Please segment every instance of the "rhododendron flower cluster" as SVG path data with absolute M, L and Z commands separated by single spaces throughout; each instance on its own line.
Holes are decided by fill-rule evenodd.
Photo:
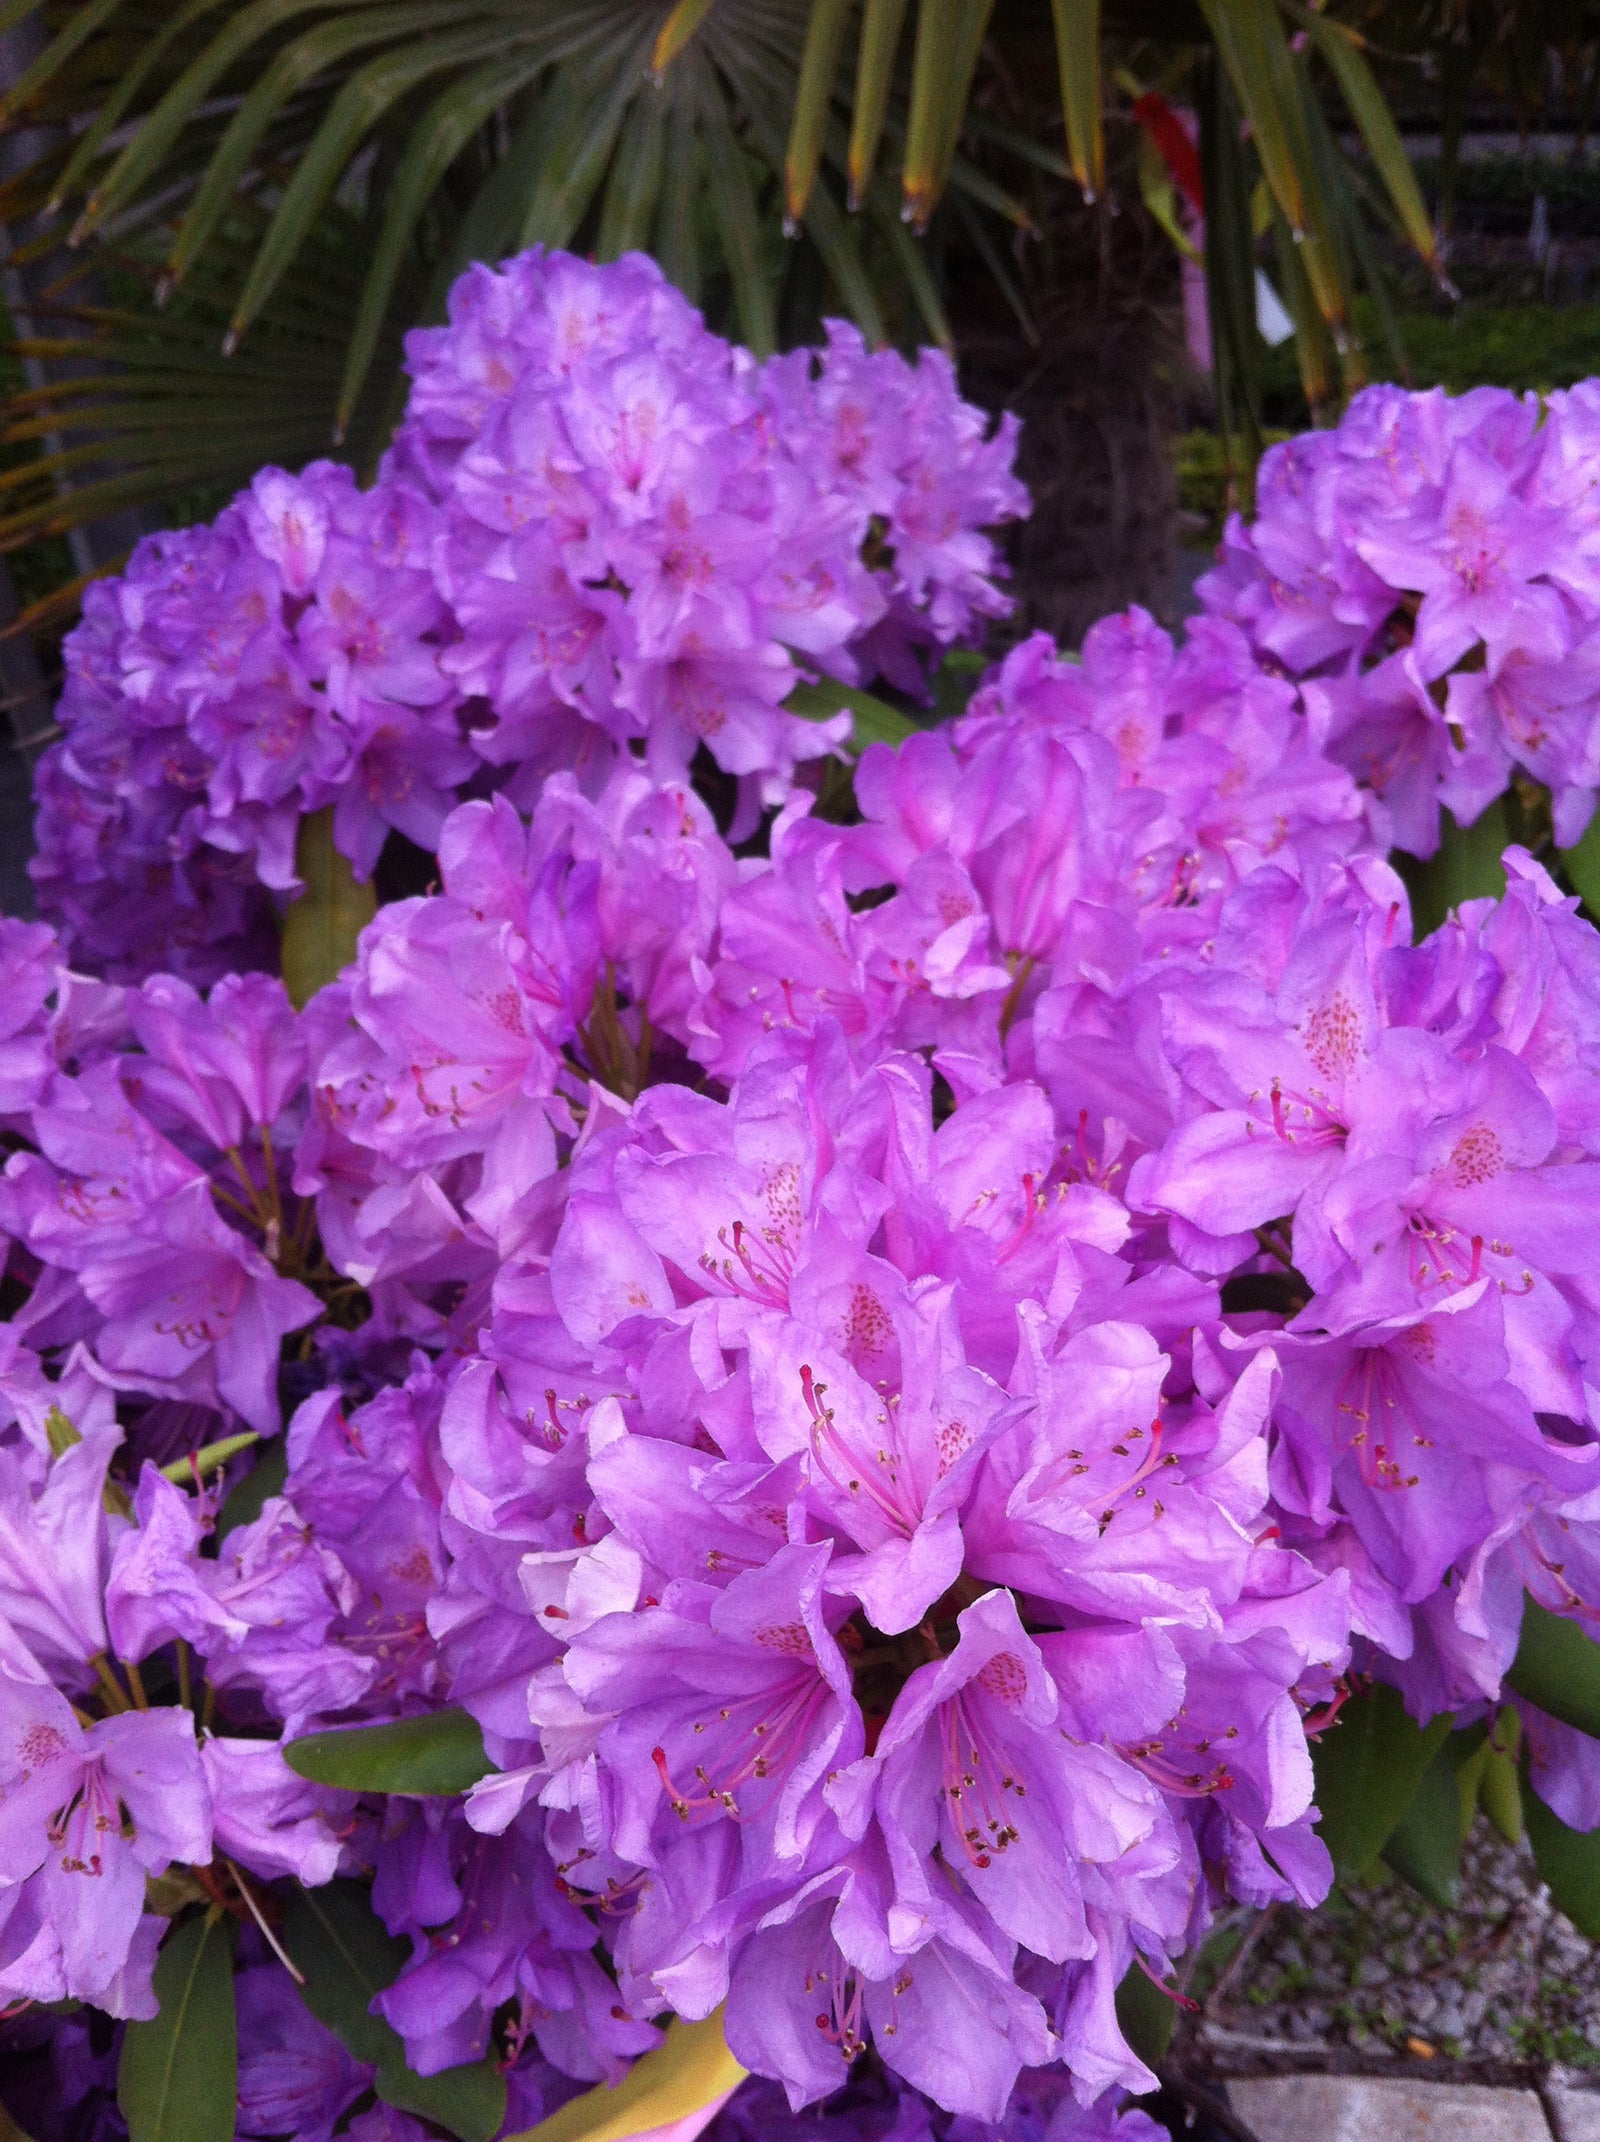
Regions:
M 1550 789 L 1557 845 L 1574 846 L 1590 820 L 1600 787 L 1600 514 L 1593 471 L 1600 440 L 1600 388 L 1593 379 L 1544 399 L 1485 386 L 1456 398 L 1377 385 L 1356 396 L 1340 425 L 1279 444 L 1262 459 L 1254 523 L 1230 522 L 1217 569 L 1198 584 L 1206 608 L 1241 624 L 1267 663 L 1302 684 L 1306 713 L 1327 754 L 1356 774 L 1382 802 L 1386 837 L 1415 855 L 1434 853 L 1444 806 L 1465 826 L 1504 790 L 1516 769 Z
M 1420 943 L 1359 782 L 1239 623 L 1204 618 L 1180 647 L 1137 610 L 1096 626 L 1076 662 L 1029 638 L 987 674 L 960 720 L 860 754 L 848 814 L 789 779 L 780 692 L 749 780 L 767 837 L 738 854 L 689 777 L 685 707 L 756 645 L 857 678 L 918 660 L 991 600 L 981 537 L 1005 454 L 962 416 L 920 478 L 885 412 L 947 402 L 948 380 L 834 339 L 827 358 L 754 367 L 711 340 L 652 272 L 533 259 L 467 278 L 447 328 L 418 342 L 413 408 L 385 479 L 438 518 L 419 594 L 418 666 L 385 672 L 405 717 L 499 771 L 425 827 L 436 887 L 379 908 L 344 973 L 297 1012 L 272 974 L 172 974 L 39 925 L 0 924 L 0 1242 L 0 2001 L 18 2074 L 108 2059 L 103 2031 L 147 2028 L 169 1944 L 226 1921 L 240 2034 L 238 2133 L 421 2142 L 439 2125 L 512 2135 L 706 2022 L 753 2079 L 703 2106 L 718 2141 L 858 2134 L 862 2142 L 1149 2142 L 1149 2071 L 1115 1999 L 1131 1971 L 1166 1984 L 1225 1911 L 1323 1898 L 1333 1878 L 1312 1755 L 1378 1681 L 1421 1721 L 1512 1722 L 1552 1820 L 1600 1825 L 1600 1743 L 1507 1686 L 1527 1609 L 1587 1629 L 1600 1609 L 1600 938 L 1530 852 L 1508 850 L 1505 897 L 1468 902 Z M 313 536 L 272 479 L 222 524 L 303 590 L 271 628 L 310 632 L 339 514 Z M 287 856 L 296 812 L 330 808 L 372 846 L 387 804 L 285 787 L 243 819 Z M 355 2030 L 318 1980 L 322 1924 L 390 1963 Z M 668 594 L 667 528 L 723 546 Z M 857 621 L 832 639 L 830 575 Z
M 803 678 L 923 687 L 927 655 L 973 637 L 1009 608 L 988 527 L 1025 511 L 1026 495 L 1011 472 L 1016 430 L 961 401 L 948 359 L 925 350 L 913 366 L 835 323 L 826 347 L 760 363 L 717 337 L 642 255 L 603 269 L 537 248 L 496 269 L 472 268 L 451 294 L 451 325 L 409 337 L 412 395 L 392 452 L 370 491 L 333 463 L 263 474 L 213 525 L 145 539 L 118 580 L 93 584 L 67 648 L 60 740 L 40 760 L 37 882 L 42 908 L 99 969 L 130 980 L 162 967 L 203 983 L 235 968 L 276 966 L 276 917 L 295 888 L 295 830 L 302 814 L 331 809 L 335 846 L 367 880 L 391 830 L 432 851 L 451 803 L 501 784 L 526 806 L 549 771 L 578 768 L 590 788 L 635 747 L 659 778 L 685 775 L 698 748 L 740 783 L 747 826 L 850 727 L 784 710 Z

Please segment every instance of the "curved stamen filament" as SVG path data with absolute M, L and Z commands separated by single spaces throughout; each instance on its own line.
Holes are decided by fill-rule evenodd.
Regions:
M 952 1822 L 969 1863 L 979 1871 L 990 1867 L 994 1853 L 1003 1852 L 1021 1836 L 1006 1794 L 1019 1801 L 1026 1797 L 1026 1787 L 1009 1769 L 999 1745 L 958 1692 L 941 1710 L 942 1784 Z

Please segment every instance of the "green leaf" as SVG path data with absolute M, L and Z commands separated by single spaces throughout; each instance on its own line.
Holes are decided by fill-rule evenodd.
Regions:
M 124 0 L 80 0 L 80 4 L 68 14 L 63 28 L 0 100 L 0 120 L 13 121 L 24 111 L 36 89 L 57 74 L 76 50 L 101 27 L 122 4 Z
M 797 222 L 803 215 L 814 187 L 832 105 L 842 38 L 853 0 L 812 0 L 795 99 L 785 165 L 785 197 L 788 218 Z
M 1517 1654 L 1505 1678 L 1508 1686 L 1540 1710 L 1594 1737 L 1600 1738 L 1600 1647 L 1575 1620 L 1553 1614 L 1530 1597 L 1526 1599 Z
M 1100 51 L 1100 0 L 1052 0 L 1061 90 L 1072 173 L 1087 200 L 1092 202 L 1104 188 L 1104 161 Z
M 262 1438 L 258 1432 L 248 1431 L 223 1438 L 161 1468 L 162 1476 L 177 1484 L 188 1485 L 197 1477 L 202 1478 L 226 1465 L 234 1456 L 260 1442 Z
M 873 172 L 888 105 L 907 0 L 866 0 L 862 21 L 848 157 L 849 198 L 852 209 L 864 199 Z
M 359 884 L 348 861 L 334 846 L 332 807 L 302 817 L 296 842 L 296 870 L 306 889 L 291 905 L 284 925 L 281 955 L 283 980 L 294 1006 L 302 1008 L 316 991 L 334 980 L 355 957 L 360 932 L 376 913 L 376 894 L 371 884 Z
M 450 1797 L 466 1791 L 495 1768 L 485 1755 L 481 1729 L 465 1710 L 453 1707 L 397 1721 L 321 1731 L 281 1744 L 285 1760 L 299 1775 L 318 1783 L 355 1791 Z
M 686 48 L 697 33 L 714 4 L 714 0 L 678 0 L 660 29 L 651 56 L 652 71 L 659 78 Z
M 918 232 L 924 229 L 942 189 L 965 116 L 971 80 L 994 0 L 920 0 L 913 58 L 902 179 L 906 215 Z
M 1449 1730 L 1448 1714 L 1420 1729 L 1409 1716 L 1398 1693 L 1388 1685 L 1377 1683 L 1345 1703 L 1336 1721 L 1312 1744 L 1319 1831 L 1341 1879 L 1362 1873 L 1377 1858 L 1398 1827 Z
M 288 26 L 297 16 L 318 11 L 320 0 L 256 0 L 231 16 L 136 127 L 108 173 L 93 192 L 73 235 L 82 237 L 94 223 L 130 201 L 148 181 L 155 179 L 176 139 L 226 73 L 263 37 Z
M 1538 1873 L 1549 1888 L 1553 1901 L 1583 1935 L 1592 1940 L 1600 1939 L 1600 1832 L 1582 1833 L 1568 1828 L 1527 1786 L 1522 1799 L 1526 1825 Z
M 1495 800 L 1469 827 L 1461 828 L 1448 811 L 1441 812 L 1441 842 L 1435 857 L 1420 863 L 1405 859 L 1398 865 L 1411 893 L 1415 932 L 1419 938 L 1437 928 L 1462 901 L 1480 897 L 1500 898 L 1506 887 L 1501 855 L 1510 838 L 1503 798 Z
M 853 716 L 853 745 L 858 753 L 869 744 L 880 741 L 896 747 L 917 730 L 918 724 L 887 703 L 861 690 L 824 681 L 814 684 L 801 683 L 795 687 L 784 704 L 787 711 L 818 722 L 831 719 L 841 711 L 848 710 Z
M 1479 1784 L 1479 1799 L 1493 1826 L 1508 1843 L 1514 1846 L 1521 1842 L 1524 1824 L 1524 1812 L 1515 1756 L 1504 1749 L 1491 1746 L 1486 1757 Z
M 153 1984 L 160 2011 L 155 2018 L 127 2023 L 119 2062 L 117 2096 L 132 2142 L 233 2142 L 237 2098 L 237 2029 L 233 1977 L 234 1922 L 212 1909 L 187 1921 L 168 1937 L 156 1961 Z
M 287 1437 L 281 1434 L 266 1446 L 252 1470 L 230 1490 L 219 1514 L 213 1537 L 219 1542 L 240 1525 L 254 1522 L 260 1515 L 266 1501 L 282 1492 L 287 1478 Z
M 759 356 L 767 356 L 776 348 L 776 324 L 771 277 L 763 254 L 760 216 L 745 153 L 731 127 L 721 88 L 708 78 L 701 86 L 701 132 L 714 209 L 733 289 L 740 327 L 747 345 Z
M 978 686 L 991 665 L 988 656 L 974 649 L 955 648 L 946 654 L 933 678 L 934 701 L 930 714 L 930 723 L 935 724 L 956 719 L 965 713 Z
M 1465 1829 L 1459 1776 L 1465 1759 L 1470 1758 L 1483 1736 L 1469 1732 L 1451 1735 L 1433 1759 L 1381 1855 L 1386 1864 L 1435 1905 L 1449 1910 L 1459 1902 L 1459 1876 Z
M 1600 813 L 1598 811 L 1575 846 L 1559 851 L 1561 867 L 1569 884 L 1579 895 L 1592 918 L 1600 917 Z
M 296 160 L 233 312 L 224 349 L 231 350 L 252 322 L 311 233 L 319 215 L 360 146 L 390 107 L 426 78 L 449 67 L 480 63 L 493 57 L 503 40 L 493 27 L 477 23 L 453 36 L 417 34 L 413 41 L 370 62 L 342 86 L 315 135 Z M 438 0 L 416 12 L 440 26 L 453 14 L 452 0 Z
M 600 261 L 612 261 L 647 244 L 661 187 L 668 98 L 658 89 L 638 98 L 623 129 L 613 162 L 601 213 L 596 255 Z
M 1290 0 L 1291 12 L 1307 32 L 1338 83 L 1343 100 L 1357 126 L 1409 240 L 1425 261 L 1434 262 L 1436 249 L 1433 225 L 1395 120 L 1361 52 L 1365 41 L 1356 30 L 1315 10 L 1302 7 Z
M 589 208 L 608 165 L 629 104 L 642 87 L 639 53 L 605 63 L 595 58 L 573 61 L 561 69 L 545 96 L 552 130 L 545 137 L 539 181 L 529 200 L 519 236 L 520 245 L 540 243 L 559 248 L 570 243 Z
M 376 7 L 324 22 L 281 50 L 241 103 L 212 154 L 173 243 L 166 268 L 170 282 L 179 281 L 225 215 L 261 141 L 278 112 L 309 83 L 366 47 L 407 35 L 420 40 L 428 29 L 448 22 L 452 11 L 448 0 L 433 0 L 433 4 Z M 347 84 L 333 110 L 347 99 L 353 85 Z
M 1226 70 L 1215 54 L 1203 52 L 1196 61 L 1196 99 L 1200 120 L 1200 159 L 1207 212 L 1204 262 L 1216 386 L 1218 423 L 1229 478 L 1240 478 L 1237 503 L 1248 512 L 1255 464 L 1261 452 L 1260 339 L 1256 326 L 1253 240 L 1250 205 L 1250 174 L 1246 167 L 1239 112 Z
M 404 154 L 388 186 L 383 225 L 368 257 L 361 298 L 351 333 L 336 421 L 341 436 L 367 377 L 409 245 L 429 201 L 449 167 L 481 125 L 529 74 L 527 61 L 492 62 L 441 94 L 411 133 Z
M 701 287 L 699 209 L 702 192 L 700 143 L 690 100 L 674 96 L 671 111 L 665 173 L 653 250 L 666 275 L 693 302 L 697 303 Z
M 1173 2033 L 1178 2004 L 1152 1981 L 1136 1960 L 1125 1974 L 1115 1992 L 1115 2007 L 1119 2028 L 1136 2055 L 1153 2070 L 1165 2056 Z
M 52 192 L 49 214 L 74 194 L 89 171 L 93 168 L 103 148 L 148 81 L 157 74 L 162 57 L 188 33 L 193 23 L 222 4 L 222 0 L 189 0 L 127 62 L 119 78 L 111 84 L 56 183 Z
M 390 1936 L 372 1911 L 366 1886 L 341 1880 L 314 1892 L 299 1887 L 286 1902 L 282 1931 L 284 1946 L 303 1976 L 302 1996 L 311 2012 L 340 2038 L 355 2058 L 377 2068 L 376 2093 L 386 2104 L 430 2118 L 464 2142 L 490 2142 L 505 2120 L 506 2084 L 488 2058 L 422 2078 L 406 2067 L 404 2042 L 384 2019 L 371 2013 L 371 2002 L 394 1981 L 409 1954 L 409 1943 Z

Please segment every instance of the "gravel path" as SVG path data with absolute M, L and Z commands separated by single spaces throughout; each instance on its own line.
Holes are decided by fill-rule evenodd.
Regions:
M 1525 1847 L 1510 1848 L 1480 1821 L 1464 1857 L 1461 1907 L 1442 1912 L 1385 1870 L 1380 1880 L 1336 1893 L 1316 1915 L 1285 1906 L 1240 1924 L 1233 1957 L 1193 1983 L 1202 2011 L 1184 2022 L 1174 2052 L 1180 2064 L 1223 2075 L 1324 2067 L 1342 2071 L 1451 2073 L 1496 2081 L 1554 2082 L 1600 2090 L 1600 1952 L 1552 1906 Z

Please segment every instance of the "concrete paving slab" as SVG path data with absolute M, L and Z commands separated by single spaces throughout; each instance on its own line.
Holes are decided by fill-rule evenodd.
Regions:
M 1543 2094 L 1557 2142 L 1600 2142 L 1600 2091 L 1580 2090 L 1551 2086 Z
M 1538 2097 L 1532 2090 L 1495 2089 L 1479 2085 L 1432 2084 L 1400 2078 L 1296 2076 L 1230 2081 L 1229 2102 L 1263 2142 L 1551 2142 L 1550 2127 Z

